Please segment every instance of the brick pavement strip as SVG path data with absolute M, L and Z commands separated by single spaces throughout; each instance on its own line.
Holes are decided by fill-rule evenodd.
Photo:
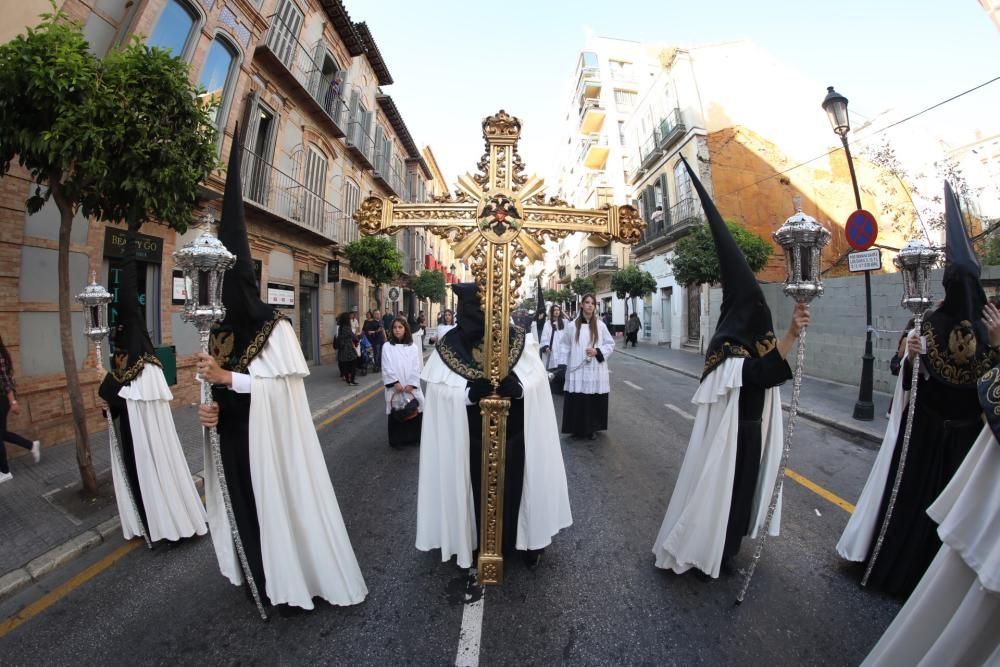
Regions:
M 91 549 L 120 535 L 120 518 L 116 515 L 109 519 L 77 535 L 31 560 L 27 564 L 0 575 L 0 601 L 8 598 L 37 580 L 72 561 Z M 361 386 L 346 394 L 326 403 L 312 414 L 314 422 L 319 422 L 340 406 L 362 396 L 378 385 L 380 376 L 376 374 L 368 381 L 362 382 Z M 204 469 L 192 475 L 199 493 L 203 492 L 204 480 Z

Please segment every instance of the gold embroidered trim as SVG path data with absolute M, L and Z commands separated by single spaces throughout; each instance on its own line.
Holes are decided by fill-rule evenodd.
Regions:
M 481 348 L 476 348 L 472 352 L 474 358 L 472 363 L 466 362 L 450 347 L 444 344 L 444 338 L 436 345 L 439 354 L 449 369 L 468 380 L 484 379 L 485 375 L 481 363 L 482 352 L 476 353 Z M 524 348 L 526 335 L 521 327 L 512 327 L 513 331 L 511 337 L 509 353 L 511 370 L 516 364 L 520 358 Z
M 1000 417 L 1000 367 L 993 367 L 982 376 L 979 380 L 980 389 L 979 393 L 981 402 L 986 402 L 982 406 L 987 415 L 991 415 L 995 418 Z
M 240 373 L 246 373 L 249 365 L 252 361 L 262 350 L 266 344 L 275 326 L 285 318 L 281 313 L 275 310 L 273 319 L 265 324 L 257 333 L 253 340 L 248 344 L 239 360 L 231 370 Z
M 773 331 L 769 331 L 765 336 L 757 340 L 755 344 L 758 357 L 763 358 L 777 347 L 777 339 Z
M 731 343 L 726 341 L 722 347 L 706 357 L 705 363 L 702 376 L 703 378 L 726 359 L 732 357 L 747 358 L 751 357 L 749 350 L 741 345 Z
M 127 362 L 127 355 L 116 354 L 113 362 L 114 368 L 111 373 L 115 380 L 120 384 L 125 384 L 135 379 L 141 372 L 145 364 L 148 363 L 158 366 L 162 368 L 162 364 L 158 358 L 153 355 L 148 353 L 143 353 L 131 367 L 124 367 Z
M 974 385 L 976 381 L 1000 361 L 1000 351 L 991 348 L 985 353 L 977 353 L 977 344 L 971 322 L 964 320 L 956 325 L 948 335 L 948 350 L 940 349 L 937 336 L 932 323 L 928 320 L 924 323 L 927 351 L 926 357 L 932 373 L 946 383 L 958 386 L 967 386 Z

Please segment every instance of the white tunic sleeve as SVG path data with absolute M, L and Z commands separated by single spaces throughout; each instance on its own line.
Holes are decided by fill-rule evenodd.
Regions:
M 615 341 L 603 321 L 598 320 L 597 324 L 598 328 L 598 340 L 595 347 L 600 350 L 605 360 L 611 355 L 615 348 Z
M 251 393 L 251 378 L 249 374 L 245 374 L 233 372 L 231 375 L 231 390 L 237 393 L 246 394 Z

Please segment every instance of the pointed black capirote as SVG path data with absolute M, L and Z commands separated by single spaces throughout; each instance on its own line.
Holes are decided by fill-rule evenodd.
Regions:
M 991 367 L 993 357 L 982 315 L 986 302 L 986 297 L 980 281 L 980 265 L 975 255 L 963 221 L 957 197 L 949 184 L 944 182 L 944 196 L 946 235 L 946 264 L 943 274 L 945 297 L 940 306 L 924 320 L 923 333 L 927 336 L 928 356 L 927 372 L 936 380 L 949 386 L 972 387 L 980 375 Z
M 773 332 L 772 317 L 758 282 L 745 257 L 711 198 L 686 160 L 681 158 L 702 204 L 714 242 L 719 261 L 723 295 L 718 324 L 706 352 L 706 359 L 716 361 L 705 366 L 704 375 L 708 374 L 725 357 L 726 343 L 739 345 L 751 354 L 756 354 L 755 342 Z
M 242 353 L 256 339 L 259 332 L 266 327 L 271 326 L 276 315 L 275 310 L 262 301 L 256 280 L 245 220 L 244 206 L 241 177 L 242 147 L 238 125 L 234 132 L 234 137 L 230 153 L 218 236 L 227 249 L 237 257 L 233 267 L 226 272 L 223 283 L 222 300 L 227 312 L 221 326 L 232 331 L 235 351 Z
M 452 289 L 457 298 L 456 316 L 456 329 L 461 332 L 461 336 L 467 344 L 473 346 L 477 345 L 482 341 L 485 331 L 485 315 L 482 309 L 478 283 L 473 282 L 452 284 Z
M 146 322 L 139 304 L 138 283 L 138 271 L 136 253 L 136 230 L 130 226 L 126 233 L 126 243 L 119 276 L 119 282 L 116 307 L 117 317 L 115 337 L 115 352 L 126 351 L 128 356 L 128 369 L 133 369 L 136 364 L 147 355 L 153 356 L 155 351 L 146 326 Z

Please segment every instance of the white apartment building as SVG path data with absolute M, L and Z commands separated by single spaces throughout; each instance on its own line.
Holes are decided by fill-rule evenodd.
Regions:
M 622 205 L 630 202 L 630 191 L 625 179 L 624 166 L 629 155 L 624 128 L 638 101 L 660 68 L 653 51 L 638 42 L 591 36 L 578 56 L 575 69 L 565 93 L 565 105 L 554 173 L 549 179 L 550 191 L 576 207 L 599 208 L 605 205 Z M 624 327 L 625 305 L 610 289 L 610 276 L 629 262 L 629 250 L 627 246 L 577 234 L 560 242 L 550 253 L 556 255 L 554 272 L 549 259 L 545 263 L 552 287 L 564 287 L 575 277 L 593 277 L 600 311 L 612 310 L 614 325 Z

